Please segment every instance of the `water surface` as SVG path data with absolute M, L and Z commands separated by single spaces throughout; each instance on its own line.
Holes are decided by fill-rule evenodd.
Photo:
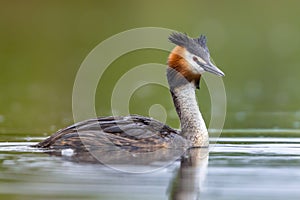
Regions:
M 2 136 L 7 140 L 0 143 L 0 192 L 1 198 L 24 199 L 145 199 L 175 199 L 181 197 L 187 199 L 287 199 L 299 199 L 300 193 L 299 187 L 300 179 L 300 137 L 223 137 L 218 139 L 212 138 L 211 142 L 216 144 L 211 146 L 209 156 L 202 152 L 188 154 L 161 167 L 158 163 L 148 166 L 126 165 L 130 171 L 142 171 L 151 168 L 151 172 L 143 173 L 126 173 L 100 164 L 88 164 L 72 162 L 60 157 L 51 156 L 40 150 L 27 147 L 44 138 L 37 137 L 33 138 L 23 137 Z

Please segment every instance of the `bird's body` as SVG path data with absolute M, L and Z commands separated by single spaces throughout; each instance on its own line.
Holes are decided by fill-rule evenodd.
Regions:
M 199 82 L 202 74 L 205 70 L 223 77 L 224 73 L 211 63 L 208 49 L 206 45 L 206 38 L 203 36 L 194 39 L 180 33 L 174 33 L 170 35 L 169 40 L 177 45 L 169 55 L 168 62 L 167 76 L 173 101 L 181 123 L 181 131 L 173 129 L 166 125 L 151 118 L 133 115 L 122 117 L 101 117 L 84 121 L 60 130 L 48 138 L 33 146 L 37 147 L 57 150 L 72 149 L 75 153 L 89 151 L 97 149 L 104 152 L 110 149 L 120 149 L 127 150 L 131 152 L 150 152 L 159 149 L 165 149 L 195 147 L 207 147 L 209 143 L 208 140 L 208 132 L 204 121 L 198 107 L 195 93 L 195 89 L 199 88 Z
M 180 136 L 180 132 L 156 120 L 146 117 L 135 115 L 129 115 L 131 116 L 119 117 L 101 117 L 80 122 L 60 130 L 51 136 L 36 145 L 38 147 L 56 149 L 73 149 L 76 151 L 82 151 L 99 149 L 120 148 L 132 151 L 149 151 L 161 148 L 170 148 L 178 146 L 184 147 L 185 146 L 189 146 L 187 140 Z

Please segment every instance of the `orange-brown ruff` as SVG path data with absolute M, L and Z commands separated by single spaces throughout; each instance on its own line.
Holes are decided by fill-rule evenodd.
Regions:
M 180 73 L 184 78 L 190 82 L 194 82 L 194 83 L 198 88 L 200 82 L 201 74 L 197 74 L 193 73 L 190 66 L 189 65 L 188 61 L 185 59 L 184 60 L 184 56 L 186 53 L 186 48 L 180 46 L 176 46 L 172 51 L 169 56 L 168 59 L 168 66 L 173 69 Z
M 172 51 L 169 56 L 168 61 L 167 77 L 173 101 L 181 123 L 181 131 L 176 130 L 158 121 L 151 118 L 136 115 L 113 117 L 115 116 L 105 117 L 101 117 L 80 122 L 58 131 L 48 138 L 33 146 L 35 147 L 55 150 L 55 154 L 60 155 L 63 149 L 72 149 L 75 155 L 87 156 L 81 153 L 93 151 L 100 152 L 100 156 L 106 156 L 109 160 L 113 151 L 113 156 L 117 155 L 119 151 L 115 150 L 125 150 L 128 152 L 154 152 L 160 149 L 172 149 L 195 147 L 208 147 L 208 134 L 206 126 L 198 107 L 195 90 L 199 85 L 201 74 L 207 71 L 223 77 L 224 73 L 211 63 L 208 49 L 206 45 L 206 37 L 201 35 L 199 38 L 191 38 L 184 34 L 180 33 L 172 33 L 169 38 L 171 42 L 177 45 Z M 120 154 L 120 159 L 124 156 Z

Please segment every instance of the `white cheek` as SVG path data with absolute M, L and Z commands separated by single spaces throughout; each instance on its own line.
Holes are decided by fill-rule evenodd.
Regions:
M 191 67 L 193 73 L 197 74 L 201 74 L 205 72 L 203 68 L 198 65 L 193 59 L 194 55 L 193 55 L 188 52 L 186 52 L 185 58 L 188 62 Z M 203 60 L 200 58 L 197 59 L 201 62 Z

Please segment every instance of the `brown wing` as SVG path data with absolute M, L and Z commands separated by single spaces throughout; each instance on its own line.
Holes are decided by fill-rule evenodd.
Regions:
M 175 142 L 177 146 L 185 146 L 186 142 L 179 134 L 179 132 L 153 119 L 135 115 L 123 117 L 103 117 L 80 122 L 66 128 L 60 130 L 48 138 L 34 146 L 36 147 L 54 149 L 62 149 L 71 148 L 78 151 L 88 150 L 117 148 L 125 149 L 132 151 L 139 149 L 139 151 L 152 151 L 159 148 L 169 147 L 174 145 Z

